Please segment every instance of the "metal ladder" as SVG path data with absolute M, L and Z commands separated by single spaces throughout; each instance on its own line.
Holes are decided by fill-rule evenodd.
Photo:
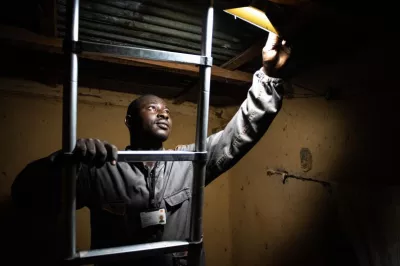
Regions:
M 79 0 L 67 0 L 67 12 L 66 33 L 63 46 L 65 55 L 67 59 L 67 74 L 63 89 L 63 126 L 62 147 L 66 160 L 63 174 L 65 230 L 67 235 L 65 249 L 66 261 L 78 265 L 96 263 L 106 260 L 132 259 L 145 256 L 184 251 L 189 250 L 189 263 L 196 266 L 200 264 L 202 239 L 202 217 L 203 191 L 205 179 L 207 154 L 206 147 L 209 106 L 209 101 L 212 59 L 211 55 L 214 11 L 213 6 L 213 0 L 210 0 L 210 5 L 207 10 L 203 26 L 201 55 L 186 54 L 139 48 L 104 44 L 84 41 L 79 41 Z M 191 202 L 191 214 L 190 235 L 188 241 L 166 241 L 76 252 L 76 180 L 75 176 L 76 167 L 70 160 L 76 141 L 77 114 L 78 78 L 78 55 L 81 51 L 96 52 L 147 59 L 199 65 L 200 69 L 200 91 L 198 101 L 195 152 L 169 151 L 118 151 L 118 160 L 130 162 L 139 161 L 193 161 L 194 168 L 193 187 Z

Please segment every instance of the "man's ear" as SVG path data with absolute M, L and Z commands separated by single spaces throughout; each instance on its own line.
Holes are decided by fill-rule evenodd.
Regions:
M 132 125 L 132 119 L 131 115 L 126 115 L 125 120 L 125 125 L 130 129 Z

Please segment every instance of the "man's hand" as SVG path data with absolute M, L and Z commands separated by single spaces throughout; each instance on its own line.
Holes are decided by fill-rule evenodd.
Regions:
M 284 76 L 283 71 L 286 64 L 290 56 L 290 49 L 286 45 L 286 41 L 283 40 L 274 33 L 269 33 L 268 39 L 262 51 L 263 65 L 263 69 L 264 73 L 270 77 L 281 78 Z
M 76 146 L 73 152 L 74 157 L 80 162 L 84 163 L 91 166 L 101 167 L 107 162 L 111 162 L 114 166 L 117 160 L 118 150 L 116 146 L 108 143 L 104 141 L 101 141 L 97 139 L 78 139 L 76 145 Z

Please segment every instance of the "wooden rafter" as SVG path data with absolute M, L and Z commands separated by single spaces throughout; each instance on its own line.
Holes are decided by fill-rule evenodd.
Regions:
M 261 54 L 262 49 L 265 44 L 266 39 L 260 39 L 242 53 L 234 57 L 220 66 L 222 68 L 228 70 L 235 70 L 253 59 L 257 56 Z M 195 85 L 183 91 L 178 95 L 174 101 L 175 104 L 180 104 L 186 101 L 187 100 L 187 96 L 191 94 L 193 92 L 198 90 L 200 85 L 198 81 Z
M 257 41 L 254 44 L 246 50 L 240 54 L 234 57 L 220 66 L 222 68 L 229 70 L 234 70 L 254 59 L 256 57 L 260 55 L 261 55 L 261 51 L 264 45 L 266 40 L 265 39 L 261 39 Z
M 19 28 L 0 25 L 0 40 L 3 42 L 7 42 L 13 45 L 26 48 L 39 50 L 54 53 L 62 53 L 62 39 L 48 37 L 36 34 L 27 30 Z M 160 61 L 156 61 L 144 59 L 131 58 L 104 54 L 83 52 L 80 57 L 98 61 L 108 62 L 141 67 L 146 67 L 166 70 L 167 71 L 193 76 L 198 76 L 199 69 L 197 66 L 185 64 Z M 252 79 L 252 74 L 244 72 L 228 70 L 213 65 L 212 70 L 212 79 L 226 82 L 243 83 L 250 83 Z

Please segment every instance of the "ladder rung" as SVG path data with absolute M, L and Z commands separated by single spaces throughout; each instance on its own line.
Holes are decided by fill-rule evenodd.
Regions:
M 100 43 L 85 41 L 79 41 L 81 50 L 87 52 L 91 52 L 111 54 L 121 56 L 126 56 L 136 58 L 148 59 L 152 60 L 165 61 L 190 64 L 212 66 L 212 57 L 201 56 L 199 55 L 171 52 L 142 48 L 126 46 L 104 44 Z
M 83 264 L 89 264 L 101 262 L 121 260 L 138 258 L 140 257 L 153 256 L 156 254 L 179 252 L 187 250 L 189 246 L 189 242 L 185 241 L 162 241 L 160 242 L 148 243 L 135 245 L 91 250 L 77 252 L 76 256 L 68 261 L 82 265 Z
M 118 151 L 118 161 L 134 162 L 139 161 L 198 161 L 207 159 L 207 152 L 200 152 L 178 151 Z

